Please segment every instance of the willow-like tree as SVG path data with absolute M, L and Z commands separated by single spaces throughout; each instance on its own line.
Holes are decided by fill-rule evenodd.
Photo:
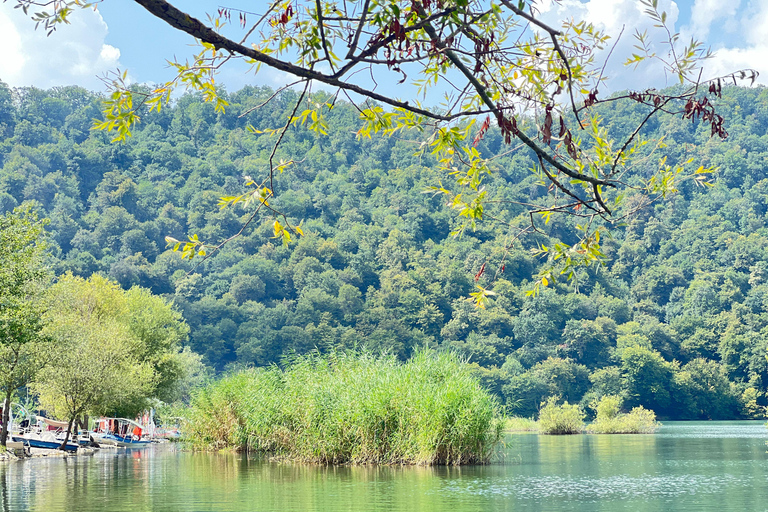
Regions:
M 11 400 L 15 391 L 29 383 L 49 360 L 49 338 L 43 334 L 45 306 L 42 297 L 50 275 L 45 260 L 44 224 L 29 207 L 21 207 L 0 217 L 0 286 L 0 397 L 3 401 L 0 405 L 3 409 L 0 445 L 5 446 L 7 442 Z
M 667 13 L 659 9 L 657 0 L 640 0 L 661 37 L 636 32 L 636 51 L 624 62 L 631 67 L 648 60 L 679 80 L 679 87 L 669 94 L 647 89 L 605 98 L 600 95 L 605 64 L 596 58 L 612 41 L 588 22 L 570 19 L 557 26 L 545 21 L 532 0 L 490 0 L 274 0 L 259 14 L 222 7 L 205 24 L 163 0 L 134 0 L 152 15 L 197 39 L 201 50 L 192 60 L 175 63 L 177 78 L 150 91 L 127 85 L 124 74 L 115 76 L 102 120 L 95 127 L 116 132 L 115 141 L 128 137 L 143 108 L 160 110 L 180 84 L 197 90 L 220 111 L 228 106 L 213 83 L 216 72 L 232 60 L 244 60 L 258 68 L 266 66 L 295 77 L 287 86 L 303 90 L 282 127 L 252 127 L 253 134 L 275 136 L 274 148 L 262 175 L 246 178 L 248 193 L 221 198 L 221 206 L 242 203 L 252 211 L 251 219 L 260 213 L 274 214 L 274 235 L 286 241 L 302 231 L 269 202 L 277 194 L 275 177 L 294 162 L 277 158 L 277 150 L 288 127 L 300 125 L 324 134 L 329 128 L 323 116 L 342 97 L 357 105 L 364 124 L 358 136 L 414 130 L 428 134 L 421 150 L 435 155 L 445 176 L 445 183 L 436 183 L 432 191 L 443 195 L 462 220 L 456 233 L 494 215 L 487 210 L 493 199 L 483 182 L 495 166 L 474 147 L 490 129 L 499 130 L 510 150 L 528 149 L 538 162 L 533 170 L 550 192 L 543 201 L 523 205 L 531 211 L 529 225 L 510 225 L 510 248 L 522 235 L 536 230 L 557 211 L 583 218 L 578 242 L 540 248 L 551 261 L 539 274 L 534 291 L 564 275 L 572 276 L 575 266 L 602 259 L 600 233 L 633 211 L 676 191 L 683 178 L 706 184 L 710 171 L 692 160 L 673 162 L 646 148 L 640 133 L 646 122 L 661 111 L 710 124 L 712 136 L 727 137 L 725 121 L 714 106 L 725 81 L 756 77 L 750 69 L 700 83 L 700 62 L 710 54 L 698 41 L 684 42 L 667 23 Z M 629 98 L 646 106 L 643 117 L 624 139 L 614 140 L 591 110 L 596 104 Z M 49 32 L 67 19 L 73 9 L 87 5 L 81 0 L 14 0 Z M 195 234 L 185 241 L 168 239 L 185 257 L 205 256 L 225 243 L 204 243 Z M 380 92 L 376 84 L 394 80 L 411 85 L 402 89 L 410 98 Z M 640 164 L 653 170 L 647 179 L 631 182 L 626 178 L 632 167 Z M 315 83 L 336 91 L 318 104 L 308 92 Z M 480 268 L 479 274 L 503 268 L 505 256 Z M 472 295 L 481 307 L 492 292 L 481 287 Z M 628 195 L 639 195 L 641 200 L 622 201 Z

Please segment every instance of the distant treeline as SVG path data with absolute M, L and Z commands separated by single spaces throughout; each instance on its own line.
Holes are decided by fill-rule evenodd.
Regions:
M 574 243 L 576 219 L 555 215 L 543 231 L 517 243 L 501 264 L 510 229 L 489 219 L 457 239 L 449 235 L 457 221 L 439 197 L 422 192 L 441 178 L 428 154 L 415 155 L 423 141 L 417 133 L 358 140 L 358 112 L 340 101 L 329 114 L 327 137 L 300 127 L 289 129 L 277 158 L 298 160 L 275 180 L 276 206 L 302 225 L 306 234 L 286 248 L 272 238 L 272 217 L 260 216 L 251 229 L 198 266 L 165 249 L 165 235 L 181 238 L 194 233 L 206 241 L 219 241 L 238 231 L 248 211 L 237 208 L 218 209 L 218 197 L 243 191 L 243 176 L 264 177 L 275 138 L 248 132 L 248 124 L 258 129 L 282 127 L 297 95 L 288 89 L 265 107 L 250 110 L 272 94 L 270 89 L 249 87 L 225 96 L 231 107 L 221 114 L 192 94 L 157 113 L 144 113 L 128 143 L 111 144 L 107 135 L 89 130 L 93 119 L 100 117 L 101 97 L 76 87 L 12 90 L 0 84 L 0 213 L 26 201 L 36 201 L 55 243 L 55 271 L 87 277 L 100 272 L 125 288 L 138 284 L 173 299 L 191 328 L 190 345 L 216 370 L 281 362 L 286 355 L 336 347 L 369 349 L 407 359 L 417 347 L 454 349 L 467 356 L 485 383 L 515 415 L 533 416 L 548 395 L 587 405 L 603 395 L 622 395 L 625 409 L 641 404 L 664 418 L 733 418 L 763 415 L 768 374 L 768 96 L 764 88 L 724 90 L 721 110 L 731 136 L 724 142 L 709 138 L 709 127 L 671 116 L 655 117 L 642 134 L 668 145 L 635 170 L 629 181 L 648 176 L 660 157 L 721 167 L 713 189 L 685 183 L 677 195 L 634 214 L 604 242 L 607 265 L 580 272 L 575 283 L 561 282 L 532 298 L 525 295 L 540 263 L 529 249 L 559 240 Z M 532 170 L 535 161 L 523 150 L 509 153 L 499 134 L 491 129 L 477 146 L 499 169 L 488 185 L 495 217 L 521 226 L 530 221 L 523 205 L 548 193 Z M 605 108 L 602 122 L 619 137 L 646 114 L 642 106 L 630 101 Z M 478 282 L 498 293 L 487 309 L 477 309 L 466 299 L 484 262 L 487 269 Z

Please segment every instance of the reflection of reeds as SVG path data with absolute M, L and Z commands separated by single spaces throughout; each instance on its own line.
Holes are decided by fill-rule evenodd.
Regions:
M 210 449 L 233 448 L 270 454 L 277 457 L 300 461 L 324 463 L 443 464 L 470 464 L 487 462 L 500 439 L 502 424 L 496 420 L 497 404 L 481 387 L 469 369 L 453 355 L 422 352 L 403 365 L 391 357 L 339 354 L 296 358 L 285 371 L 275 368 L 244 371 L 230 376 L 206 388 L 195 397 L 185 430 L 190 442 L 198 448 Z
M 470 479 L 489 470 L 487 466 L 340 465 L 323 465 L 299 463 L 284 460 L 267 462 L 250 454 L 225 452 L 209 453 L 183 452 L 174 466 L 176 480 L 185 484 L 178 487 L 171 486 L 172 492 L 180 492 L 176 502 L 186 504 L 170 510 L 231 510 L 236 509 L 203 504 L 242 503 L 240 510 L 394 510 L 443 511 L 454 496 L 445 494 L 445 486 L 460 481 L 462 477 Z M 480 509 L 488 509 L 483 498 L 479 497 Z M 202 505 L 195 507 L 188 504 L 197 502 Z

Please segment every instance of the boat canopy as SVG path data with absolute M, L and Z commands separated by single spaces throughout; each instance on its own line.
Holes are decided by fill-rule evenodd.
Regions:
M 138 427 L 144 430 L 146 427 L 136 422 L 136 421 L 125 418 L 118 418 L 102 417 L 101 420 L 113 421 L 122 422 Z
M 42 421 L 48 425 L 51 426 L 63 429 L 66 429 L 68 426 L 68 422 L 64 421 L 60 421 L 51 419 L 41 416 L 37 415 L 37 419 Z

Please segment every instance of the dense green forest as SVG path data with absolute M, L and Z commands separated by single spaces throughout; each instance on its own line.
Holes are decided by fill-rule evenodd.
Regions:
M 137 284 L 172 299 L 190 327 L 189 346 L 217 371 L 278 363 L 289 354 L 343 347 L 389 352 L 404 360 L 421 347 L 455 350 L 467 356 L 485 383 L 514 414 L 533 416 L 547 395 L 587 405 L 605 394 L 621 394 L 626 408 L 641 404 L 665 419 L 763 417 L 768 374 L 768 92 L 764 88 L 724 90 L 721 107 L 730 136 L 726 141 L 710 139 L 710 127 L 669 115 L 656 116 L 644 129 L 645 137 L 664 140 L 669 163 L 688 159 L 720 168 L 712 189 L 683 183 L 678 194 L 630 216 L 603 244 L 607 264 L 581 271 L 574 282 L 562 281 L 532 297 L 525 295 L 541 262 L 530 253 L 539 243 L 574 242 L 576 219 L 557 215 L 504 256 L 510 227 L 489 218 L 459 238 L 450 235 L 458 220 L 440 198 L 423 192 L 441 178 L 428 154 L 416 154 L 423 141 L 415 134 L 358 139 L 359 114 L 351 104 L 338 103 L 328 116 L 328 136 L 299 127 L 289 129 L 277 156 L 298 161 L 275 180 L 276 206 L 302 225 L 305 235 L 286 247 L 273 238 L 272 217 L 258 217 L 251 229 L 203 262 L 184 260 L 166 248 L 165 235 L 182 239 L 192 233 L 213 243 L 237 233 L 249 212 L 238 208 L 218 209 L 219 196 L 243 191 L 243 176 L 263 176 L 275 138 L 247 130 L 281 127 L 297 95 L 288 89 L 264 107 L 254 109 L 274 91 L 249 87 L 225 95 L 230 107 L 220 114 L 195 95 L 185 95 L 160 112 L 145 112 L 131 139 L 113 145 L 106 134 L 89 130 L 101 111 L 100 96 L 75 87 L 12 90 L 0 83 L 0 214 L 33 200 L 41 216 L 49 217 L 54 273 L 86 277 L 99 272 L 127 289 Z M 519 226 L 531 222 L 523 205 L 548 193 L 533 172 L 533 156 L 523 150 L 509 153 L 499 133 L 491 129 L 477 147 L 499 170 L 488 182 L 494 217 Z M 647 111 L 629 100 L 602 109 L 603 122 L 617 138 L 630 132 Z M 485 310 L 466 300 L 484 263 L 488 266 L 477 282 L 492 286 L 497 295 Z M 652 169 L 636 168 L 638 178 Z

